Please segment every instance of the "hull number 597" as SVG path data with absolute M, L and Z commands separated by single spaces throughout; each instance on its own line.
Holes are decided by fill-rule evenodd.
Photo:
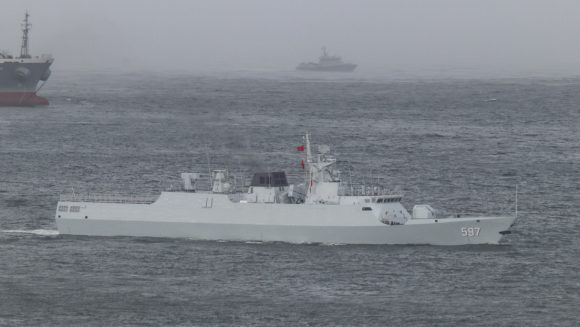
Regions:
M 464 237 L 475 237 L 479 236 L 480 230 L 480 228 L 478 227 L 462 227 L 461 230 L 461 235 Z

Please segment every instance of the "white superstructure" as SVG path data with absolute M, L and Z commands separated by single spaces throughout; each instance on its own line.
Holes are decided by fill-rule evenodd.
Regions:
M 61 234 L 115 236 L 181 237 L 205 240 L 274 241 L 298 243 L 365 244 L 425 244 L 448 245 L 473 244 L 497 244 L 515 220 L 515 216 L 446 218 L 437 217 L 433 208 L 427 205 L 415 205 L 411 215 L 401 204 L 401 195 L 382 192 L 375 188 L 355 191 L 344 186 L 340 179 L 340 174 L 335 168 L 336 161 L 327 146 L 321 146 L 313 157 L 309 137 L 307 133 L 304 146 L 298 147 L 306 152 L 305 169 L 305 183 L 300 185 L 289 185 L 284 172 L 256 173 L 246 192 L 235 192 L 238 181 L 225 170 L 214 170 L 209 178 L 212 190 L 200 191 L 197 186 L 201 173 L 185 173 L 181 175 L 184 182 L 184 190 L 179 192 L 162 192 L 157 199 L 92 196 L 61 196 L 56 213 L 56 223 Z

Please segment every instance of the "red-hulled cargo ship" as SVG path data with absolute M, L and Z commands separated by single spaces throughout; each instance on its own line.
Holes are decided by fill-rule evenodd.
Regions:
M 20 56 L 14 57 L 6 53 L 0 52 L 0 106 L 26 106 L 49 105 L 48 100 L 36 94 L 51 75 L 50 67 L 53 62 L 52 56 L 46 54 L 35 57 L 30 56 L 28 47 L 29 43 L 28 35 L 30 30 L 29 15 L 27 12 L 23 24 L 23 35 Z M 43 81 L 39 88 L 39 81 Z

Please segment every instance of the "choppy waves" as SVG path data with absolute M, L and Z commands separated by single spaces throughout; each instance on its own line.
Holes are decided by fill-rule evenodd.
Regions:
M 580 80 L 550 83 L 532 80 L 494 81 L 442 81 L 402 82 L 292 78 L 275 79 L 146 75 L 114 76 L 99 74 L 53 78 L 41 92 L 52 101 L 48 108 L 0 108 L 0 317 L 0 325 L 23 326 L 135 326 L 182 325 L 223 326 L 259 325 L 280 326 L 390 326 L 499 326 L 504 325 L 575 326 L 580 318 L 577 308 L 580 298 L 578 251 L 580 234 L 578 128 L 580 124 Z M 207 171 L 207 153 L 211 154 L 211 164 L 250 172 L 269 169 L 286 170 L 291 177 L 303 175 L 295 149 L 305 131 L 311 132 L 314 141 L 332 146 L 352 180 L 370 175 L 405 193 L 404 204 L 427 203 L 444 212 L 474 214 L 513 212 L 515 184 L 519 184 L 517 223 L 503 246 L 434 247 L 430 246 L 319 246 L 277 243 L 212 242 L 118 237 L 62 237 L 53 229 L 56 201 L 62 192 L 153 194 L 181 183 L 179 173 L 201 168 Z

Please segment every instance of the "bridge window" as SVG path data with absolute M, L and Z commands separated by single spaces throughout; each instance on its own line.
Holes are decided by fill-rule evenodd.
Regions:
M 68 210 L 68 206 L 59 206 L 58 211 L 63 212 L 67 212 Z

